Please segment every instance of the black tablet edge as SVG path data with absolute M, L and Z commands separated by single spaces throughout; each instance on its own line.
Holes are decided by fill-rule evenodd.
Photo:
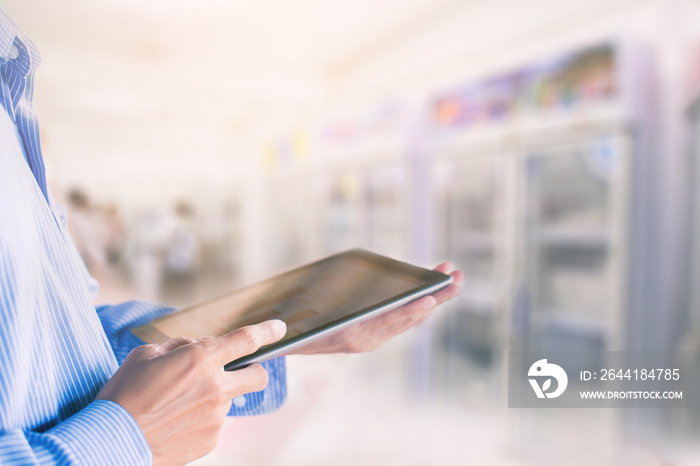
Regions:
M 380 266 L 387 271 L 395 273 L 402 271 L 407 275 L 415 277 L 422 281 L 428 282 L 419 287 L 369 307 L 362 309 L 337 320 L 323 325 L 314 329 L 291 338 L 283 343 L 275 343 L 265 346 L 254 353 L 232 361 L 224 366 L 224 369 L 238 364 L 242 361 L 256 358 L 264 353 L 275 351 L 280 348 L 288 346 L 340 325 L 410 296 L 416 295 L 416 299 L 421 298 L 420 293 L 443 282 L 444 286 L 436 291 L 448 286 L 452 280 L 450 276 L 434 270 L 427 269 L 371 252 L 361 248 L 352 248 L 291 269 L 250 285 L 238 289 L 233 292 L 240 292 L 264 282 L 278 279 L 302 269 L 320 264 L 342 255 L 354 255 L 369 262 Z M 178 311 L 174 314 L 159 317 L 154 320 L 168 317 L 185 312 L 192 308 L 216 301 L 225 297 L 231 293 L 229 292 Z M 155 329 L 151 321 L 143 325 L 130 329 L 131 334 L 135 336 L 139 341 L 145 341 L 133 331 L 146 327 L 155 332 L 160 333 Z M 171 338 L 161 333 L 165 341 Z
M 436 287 L 432 292 L 436 292 L 449 286 L 453 281 L 451 276 L 434 271 L 429 271 L 438 275 L 443 280 L 433 283 L 429 283 L 371 306 L 347 315 L 341 318 L 300 334 L 282 342 L 274 343 L 263 347 L 253 353 L 234 360 L 228 363 L 224 366 L 224 370 L 228 371 L 242 369 L 248 365 L 264 361 L 255 361 L 261 356 L 292 346 L 301 341 L 315 336 L 319 334 L 337 327 L 405 299 L 411 297 L 415 296 L 415 298 L 405 303 L 404 305 L 421 298 L 426 295 L 425 291 L 430 289 Z M 387 309 L 386 312 L 388 312 L 393 309 Z

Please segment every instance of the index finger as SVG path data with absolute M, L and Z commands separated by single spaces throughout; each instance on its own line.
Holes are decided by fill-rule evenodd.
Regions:
M 257 324 L 243 327 L 210 341 L 215 347 L 214 351 L 215 355 L 221 362 L 222 366 L 236 359 L 253 353 L 263 346 L 274 343 L 282 338 L 286 332 L 286 324 L 280 320 L 270 320 Z

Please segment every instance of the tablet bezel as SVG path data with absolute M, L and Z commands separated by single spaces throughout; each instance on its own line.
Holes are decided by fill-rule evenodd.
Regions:
M 257 286 L 261 283 L 274 281 L 292 273 L 319 265 L 323 263 L 345 257 L 363 260 L 381 268 L 390 273 L 398 273 L 419 280 L 423 282 L 406 292 L 364 308 L 280 342 L 264 346 L 252 354 L 234 360 L 223 366 L 226 371 L 239 369 L 255 363 L 259 363 L 272 358 L 286 354 L 293 350 L 367 319 L 377 316 L 446 287 L 453 281 L 451 276 L 433 270 L 429 270 L 373 253 L 363 249 L 351 249 L 277 275 L 251 286 Z M 171 338 L 152 327 L 155 320 L 144 325 L 133 329 L 132 333 L 138 338 L 138 331 L 160 334 L 167 339 Z M 201 305 L 201 304 L 177 312 L 181 314 Z M 219 297 L 206 302 L 210 303 L 224 297 Z M 233 292 L 244 291 L 247 287 Z

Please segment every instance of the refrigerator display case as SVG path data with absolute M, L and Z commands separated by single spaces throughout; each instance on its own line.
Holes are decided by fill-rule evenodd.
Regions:
M 363 198 L 365 223 L 364 242 L 370 250 L 379 251 L 391 257 L 406 258 L 408 242 L 408 215 L 407 211 L 408 189 L 407 175 L 404 167 L 399 164 L 383 164 L 379 163 L 363 170 L 360 174 Z
M 441 216 L 436 237 L 436 252 L 456 258 L 467 271 L 467 289 L 485 289 L 468 281 L 470 272 L 492 277 L 491 268 L 496 267 L 507 317 L 501 321 L 504 338 L 496 340 L 502 351 L 518 349 L 559 349 L 600 351 L 643 347 L 653 322 L 642 322 L 656 290 L 645 285 L 649 278 L 649 251 L 644 248 L 651 230 L 644 223 L 654 216 L 652 177 L 667 169 L 655 157 L 654 96 L 650 54 L 637 44 L 609 42 L 542 60 L 502 75 L 461 85 L 437 95 L 432 101 L 430 145 L 436 165 L 443 164 L 454 180 L 446 184 L 459 188 L 438 188 L 450 193 L 441 202 L 458 214 Z M 489 243 L 496 233 L 503 235 L 502 254 L 492 256 Z M 454 148 L 448 160 L 444 148 Z M 438 168 L 436 184 L 443 184 Z M 465 329 L 464 342 L 472 338 Z
M 332 167 L 318 188 L 320 202 L 318 224 L 321 237 L 321 254 L 328 254 L 352 247 L 363 247 L 384 255 L 399 259 L 405 259 L 408 255 L 408 224 L 409 218 L 408 193 L 408 176 L 406 167 L 389 157 L 378 156 L 370 163 L 343 163 Z
M 442 394 L 464 400 L 470 404 L 488 405 L 498 400 L 502 373 L 501 369 L 504 356 L 504 322 L 507 316 L 508 290 L 508 266 L 512 249 L 509 243 L 511 221 L 507 215 L 511 211 L 509 191 L 511 184 L 509 158 L 500 144 L 491 145 L 459 140 L 442 145 L 434 154 L 434 171 L 435 253 L 440 260 L 447 259 L 464 272 L 463 292 L 436 313 L 434 329 L 438 351 L 434 365 Z
M 358 219 L 362 217 L 362 207 L 360 185 L 360 181 L 356 172 L 348 171 L 322 177 L 318 189 L 320 204 L 317 208 L 319 213 L 317 229 L 322 237 L 319 243 L 319 253 L 323 255 L 338 252 L 355 247 L 360 234 Z
M 250 199 L 247 208 L 245 224 L 250 226 L 247 232 L 248 262 L 253 272 L 250 279 L 257 280 L 313 260 L 316 256 L 314 225 L 316 213 L 313 207 L 315 203 L 314 180 L 314 148 L 310 141 L 311 130 L 305 126 L 297 126 L 285 129 L 278 129 L 277 136 L 265 139 L 258 163 L 246 176 L 245 190 Z
M 689 107 L 687 123 L 690 137 L 690 160 L 691 174 L 690 197 L 691 219 L 690 227 L 691 253 L 687 267 L 689 275 L 689 310 L 686 320 L 685 330 L 681 345 L 679 349 L 696 355 L 700 353 L 700 287 L 696 284 L 700 283 L 700 97 L 696 97 Z M 684 433 L 693 432 L 695 436 L 700 430 L 700 401 L 697 396 L 689 400 L 690 406 L 682 413 L 676 413 L 676 420 L 680 431 Z M 692 391 L 700 383 L 700 373 L 690 373 L 685 386 Z M 696 367 L 700 366 L 700 358 L 696 356 L 694 362 Z
M 437 94 L 430 102 L 431 125 L 429 146 L 435 167 L 436 205 L 443 213 L 436 218 L 435 252 L 455 260 L 465 271 L 464 295 L 453 303 L 436 330 L 444 342 L 437 366 L 445 367 L 449 392 L 483 405 L 505 403 L 508 352 L 523 350 L 558 350 L 586 360 L 575 362 L 604 364 L 605 351 L 649 348 L 650 337 L 662 317 L 655 309 L 663 300 L 650 246 L 654 240 L 653 219 L 658 217 L 655 181 L 671 168 L 660 162 L 656 148 L 655 104 L 651 54 L 637 44 L 609 42 L 541 60 L 499 76 L 466 83 Z M 565 410 L 537 410 L 510 416 L 510 444 L 519 457 L 557 459 L 557 449 L 546 450 L 537 445 L 558 445 L 587 432 L 617 432 L 622 417 L 609 412 L 582 415 Z M 563 431 L 560 426 L 577 424 L 578 428 Z
M 265 180 L 266 184 L 262 198 L 265 214 L 262 233 L 264 238 L 265 264 L 268 273 L 277 273 L 283 270 L 298 266 L 313 259 L 316 255 L 313 228 L 315 213 L 309 206 L 313 205 L 314 200 L 312 187 L 313 175 L 311 170 L 305 166 L 268 174 Z
M 327 254 L 351 247 L 363 247 L 384 255 L 405 260 L 411 257 L 410 244 L 410 168 L 403 112 L 394 103 L 382 103 L 364 112 L 357 112 L 344 118 L 332 119 L 326 126 L 322 155 L 316 167 L 317 188 L 316 210 L 321 214 L 317 217 L 321 254 Z
M 497 355 L 502 337 L 498 332 L 502 324 L 505 287 L 505 273 L 507 249 L 505 229 L 507 171 L 504 157 L 500 154 L 485 156 L 477 149 L 461 146 L 442 151 L 436 165 L 436 199 L 438 256 L 449 258 L 465 275 L 462 294 L 449 305 L 452 310 L 446 313 L 444 344 L 451 350 L 463 353 L 477 366 L 483 368 L 491 367 Z M 469 157 L 474 152 L 482 156 Z
M 322 139 L 314 169 L 315 196 L 313 202 L 318 257 L 349 248 L 360 247 L 400 260 L 426 265 L 430 257 L 420 256 L 415 247 L 417 243 L 415 223 L 418 217 L 422 223 L 429 221 L 427 216 L 418 216 L 414 203 L 416 199 L 415 167 L 406 107 L 392 101 L 377 103 L 359 110 L 355 108 L 327 117 L 322 128 Z M 395 376 L 406 381 L 402 385 L 410 396 L 421 398 L 429 392 L 431 383 L 432 337 L 430 322 L 383 345 L 376 357 L 367 360 L 367 370 L 387 371 L 387 365 Z M 421 190 L 421 198 L 426 193 Z
M 579 134 L 578 141 L 548 144 L 526 149 L 520 159 L 521 183 L 520 195 L 521 229 L 522 285 L 527 297 L 527 307 L 515 311 L 530 313 L 514 320 L 526 326 L 518 332 L 527 337 L 521 342 L 523 349 L 558 351 L 577 351 L 601 365 L 602 351 L 621 349 L 624 339 L 622 328 L 623 309 L 627 278 L 623 268 L 626 258 L 625 241 L 628 232 L 626 199 L 628 187 L 626 167 L 629 160 L 629 136 L 612 131 L 589 135 Z

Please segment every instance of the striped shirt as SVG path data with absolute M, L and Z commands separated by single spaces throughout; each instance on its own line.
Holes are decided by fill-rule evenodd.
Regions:
M 0 464 L 151 464 L 151 451 L 141 431 L 128 412 L 112 401 L 95 401 L 96 394 L 117 369 L 130 350 L 141 343 L 129 332 L 130 328 L 173 311 L 170 307 L 136 301 L 94 308 L 93 301 L 97 289 L 67 232 L 64 210 L 53 199 L 46 183 L 37 119 L 32 109 L 33 79 L 40 57 L 35 47 L 0 9 L 0 190 Z M 280 406 L 286 395 L 285 360 L 280 358 L 263 363 L 271 377 L 267 389 L 235 399 L 230 414 L 243 415 L 269 412 Z

